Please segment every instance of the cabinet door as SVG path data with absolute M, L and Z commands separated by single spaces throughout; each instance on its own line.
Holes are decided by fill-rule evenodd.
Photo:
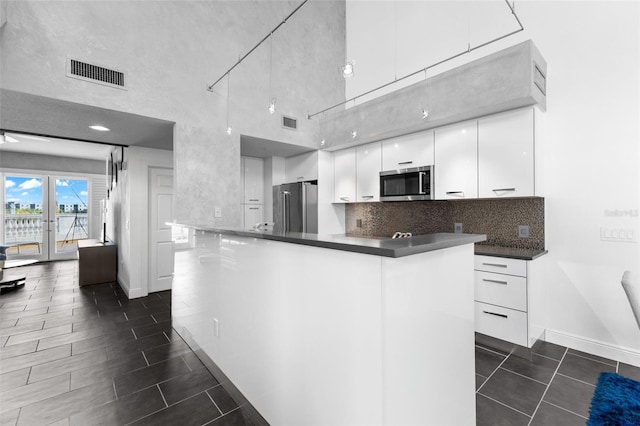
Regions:
M 436 199 L 460 199 L 477 198 L 477 120 L 473 120 L 435 130 L 435 177 L 434 182 Z
M 256 224 L 264 221 L 263 214 L 263 205 L 255 205 L 245 204 L 244 207 L 244 222 L 243 229 L 250 229 Z
M 285 178 L 287 183 L 306 181 L 317 180 L 318 172 L 318 155 L 317 151 L 312 152 L 285 158 Z
M 244 192 L 243 203 L 250 204 L 263 204 L 264 184 L 263 174 L 264 168 L 264 163 L 262 158 L 244 157 L 242 158 L 243 170 Z
M 356 148 L 351 148 L 334 152 L 334 202 L 339 203 L 356 202 Z
M 478 120 L 478 165 L 479 197 L 484 198 L 534 196 L 534 113 L 533 108 L 526 108 L 484 118 Z
M 424 166 L 434 164 L 434 131 L 425 131 L 396 138 L 389 139 L 382 142 L 382 171 Z
M 377 142 L 357 147 L 356 150 L 356 191 L 357 201 L 363 202 L 379 201 L 379 173 L 381 170 L 381 143 Z

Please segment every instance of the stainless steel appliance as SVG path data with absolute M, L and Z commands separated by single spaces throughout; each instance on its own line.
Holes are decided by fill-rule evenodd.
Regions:
M 430 200 L 434 198 L 434 173 L 433 166 L 425 166 L 419 167 L 386 171 L 380 172 L 380 201 L 400 201 L 423 200 Z
M 273 186 L 273 206 L 274 232 L 293 232 L 318 233 L 318 215 L 317 184 L 309 182 L 298 182 Z

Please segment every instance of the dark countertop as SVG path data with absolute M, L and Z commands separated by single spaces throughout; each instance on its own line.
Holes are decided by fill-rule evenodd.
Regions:
M 533 260 L 547 253 L 547 250 L 529 249 L 516 248 L 499 246 L 495 246 L 480 244 L 475 244 L 475 255 L 481 255 L 525 260 Z
M 471 234 L 439 233 L 414 236 L 410 238 L 397 239 L 387 238 L 365 238 L 348 236 L 341 234 L 320 234 L 291 232 L 285 233 L 275 233 L 271 231 L 256 231 L 235 229 L 217 228 L 209 226 L 195 226 L 183 224 L 173 224 L 198 230 L 277 241 L 352 252 L 364 254 L 368 254 L 395 258 L 467 244 L 485 241 L 486 235 Z

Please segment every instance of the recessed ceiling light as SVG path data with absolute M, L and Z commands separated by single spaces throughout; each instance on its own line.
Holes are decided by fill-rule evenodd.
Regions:
M 92 129 L 98 131 L 110 131 L 110 129 L 106 127 L 99 125 L 91 125 L 93 126 L 88 126 Z

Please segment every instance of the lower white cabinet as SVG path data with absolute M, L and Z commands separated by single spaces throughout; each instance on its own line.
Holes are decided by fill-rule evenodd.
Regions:
M 243 223 L 242 228 L 247 229 L 252 228 L 256 224 L 264 221 L 263 214 L 263 205 L 247 204 L 243 205 L 244 209 L 243 216 Z
M 475 323 L 477 332 L 523 346 L 530 347 L 539 336 L 530 328 L 529 307 L 529 288 L 531 284 L 528 280 L 528 261 L 524 260 L 503 258 L 490 256 L 475 255 Z

